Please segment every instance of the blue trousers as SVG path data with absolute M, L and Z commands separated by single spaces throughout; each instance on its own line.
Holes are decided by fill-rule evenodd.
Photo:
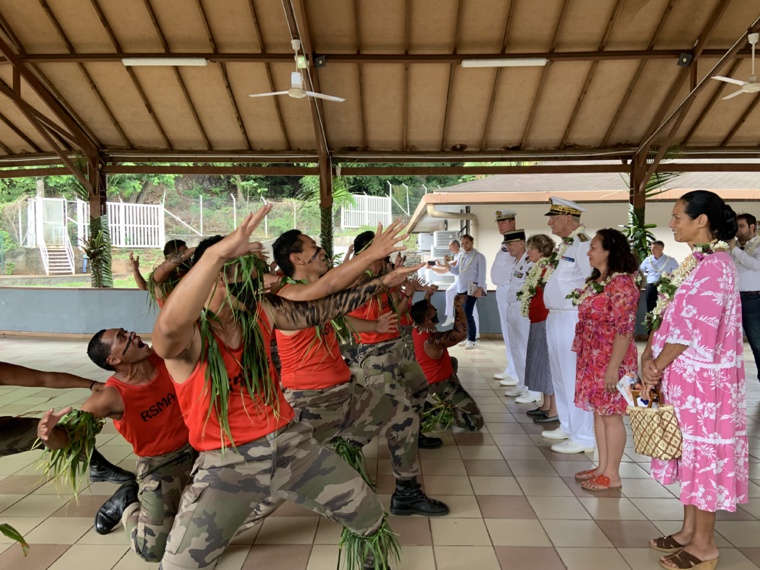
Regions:
M 756 292 L 749 293 L 741 293 L 742 311 L 742 319 L 744 330 L 749 342 L 758 370 L 758 378 L 760 381 L 760 293 Z
M 476 297 L 468 295 L 465 302 L 464 309 L 467 321 L 467 340 L 474 342 L 476 341 L 477 333 L 477 326 L 473 314 L 474 309 L 477 301 Z

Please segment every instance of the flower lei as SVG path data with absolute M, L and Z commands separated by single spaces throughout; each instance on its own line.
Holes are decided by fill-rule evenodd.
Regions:
M 718 251 L 728 251 L 729 247 L 725 241 L 717 241 L 709 244 L 699 244 L 695 245 L 691 254 L 686 257 L 676 270 L 669 274 L 662 274 L 657 286 L 658 299 L 654 309 L 646 315 L 644 324 L 650 332 L 654 332 L 661 326 L 664 312 L 672 301 L 677 290 L 696 268 L 705 256 Z
M 593 280 L 587 282 L 584 287 L 576 289 L 566 296 L 567 299 L 571 299 L 574 306 L 579 306 L 590 296 L 601 294 L 609 283 L 616 277 L 625 273 L 617 272 L 607 276 L 607 278 L 600 282 Z
M 532 299 L 535 295 L 539 287 L 543 287 L 546 283 L 550 274 L 556 265 L 557 254 L 553 252 L 550 256 L 539 259 L 528 271 L 522 289 L 516 294 L 521 303 L 521 311 L 524 316 L 529 316 L 529 309 Z

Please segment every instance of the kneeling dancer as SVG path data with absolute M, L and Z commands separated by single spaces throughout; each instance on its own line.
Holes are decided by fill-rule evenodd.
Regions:
M 272 206 L 268 205 L 246 218 L 240 227 L 226 238 L 210 238 L 197 247 L 194 265 L 170 296 L 157 319 L 153 333 L 154 347 L 166 360 L 190 434 L 190 444 L 201 452 L 192 480 L 184 492 L 160 568 L 164 569 L 213 567 L 254 506 L 271 496 L 284 497 L 329 517 L 345 527 L 341 543 L 349 567 L 387 568 L 387 555 L 399 549 L 377 497 L 361 477 L 333 452 L 321 446 L 311 437 L 311 427 L 294 421 L 294 412 L 283 396 L 269 355 L 273 325 L 292 331 L 322 324 L 347 312 L 383 288 L 405 278 L 408 269 L 374 280 L 356 290 L 347 291 L 314 303 L 296 303 L 262 293 L 262 263 L 251 252 L 250 235 Z
M 157 562 L 161 560 L 183 489 L 189 480 L 192 467 L 197 455 L 188 442 L 188 431 L 182 417 L 175 390 L 163 360 L 133 332 L 114 328 L 100 331 L 93 336 L 88 345 L 88 356 L 98 366 L 113 373 L 102 390 L 90 396 L 80 409 L 97 418 L 111 418 L 117 430 L 132 446 L 137 457 L 137 482 L 127 482 L 100 508 L 95 517 L 95 530 L 100 534 L 108 534 L 121 520 L 129 538 L 130 545 L 140 557 L 149 562 Z M 61 418 L 71 411 L 70 407 L 56 414 L 51 410 L 44 415 L 39 424 L 39 436 L 49 449 L 65 449 L 78 434 L 72 433 L 63 426 L 56 427 Z
M 449 421 L 442 422 L 438 419 L 447 415 L 456 426 L 471 431 L 477 431 L 483 428 L 484 422 L 483 417 L 477 405 L 461 384 L 457 375 L 458 364 L 456 359 L 449 355 L 448 348 L 456 345 L 467 337 L 467 323 L 464 311 L 465 294 L 458 294 L 454 299 L 455 321 L 452 329 L 444 332 L 438 332 L 436 326 L 439 321 L 437 310 L 430 301 L 432 291 L 412 306 L 411 313 L 414 324 L 413 339 L 416 357 L 430 385 L 429 391 L 439 400 L 425 415 L 434 419 L 432 428 L 440 424 L 447 429 Z M 446 413 L 445 407 L 450 413 Z

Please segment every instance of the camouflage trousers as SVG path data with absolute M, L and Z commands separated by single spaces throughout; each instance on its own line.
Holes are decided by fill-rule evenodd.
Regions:
M 186 487 L 167 544 L 161 567 L 166 570 L 214 567 L 238 529 L 256 505 L 271 495 L 276 499 L 285 498 L 330 518 L 360 536 L 371 536 L 382 524 L 384 515 L 382 506 L 374 493 L 355 471 L 333 452 L 319 445 L 311 436 L 311 429 L 307 424 L 293 423 L 280 430 L 237 448 L 202 452 L 194 467 L 192 483 Z
M 193 465 L 199 454 L 187 444 L 175 452 L 153 457 L 138 457 L 136 473 L 139 486 L 138 503 L 133 503 L 126 508 L 122 516 L 122 523 L 125 529 L 131 546 L 139 557 L 149 562 L 159 562 L 163 556 L 169 534 L 179 507 L 183 490 L 189 480 Z
M 384 393 L 396 403 L 395 415 L 388 421 L 381 433 L 387 438 L 394 473 L 397 478 L 408 479 L 415 477 L 420 473 L 417 456 L 421 414 L 428 391 L 428 383 L 414 357 L 413 348 L 410 355 L 409 350 L 402 338 L 398 338 L 375 344 L 346 347 L 344 355 L 348 356 L 353 370 L 357 373 L 357 382 L 360 386 L 378 393 Z M 369 443 L 368 439 L 360 443 Z
M 40 418 L 0 417 L 0 456 L 13 455 L 31 450 L 37 438 L 37 426 Z
M 484 420 L 481 412 L 478 406 L 461 384 L 457 375 L 458 364 L 456 358 L 451 358 L 454 369 L 454 373 L 448 379 L 430 384 L 430 394 L 435 395 L 441 400 L 447 403 L 453 407 L 454 419 L 454 424 L 459 427 L 469 431 L 479 431 L 484 426 Z

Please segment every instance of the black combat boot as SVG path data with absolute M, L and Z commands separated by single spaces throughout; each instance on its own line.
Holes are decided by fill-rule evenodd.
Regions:
M 113 496 L 103 504 L 96 514 L 95 519 L 94 526 L 97 533 L 103 535 L 110 533 L 118 524 L 124 511 L 128 505 L 138 502 L 138 484 L 134 481 L 130 481 L 120 486 Z
M 135 481 L 136 478 L 134 474 L 110 463 L 101 453 L 94 449 L 90 460 L 89 473 L 90 482 L 109 482 L 121 484 L 131 481 Z
M 446 516 L 449 512 L 449 508 L 443 503 L 437 500 L 427 497 L 422 490 L 420 485 L 415 478 L 407 480 L 396 480 L 396 489 L 391 498 L 390 513 L 396 516 L 407 516 L 415 514 L 425 516 Z
M 435 449 L 439 448 L 443 445 L 443 441 L 439 438 L 431 437 L 425 435 L 420 432 L 418 439 L 418 449 Z

